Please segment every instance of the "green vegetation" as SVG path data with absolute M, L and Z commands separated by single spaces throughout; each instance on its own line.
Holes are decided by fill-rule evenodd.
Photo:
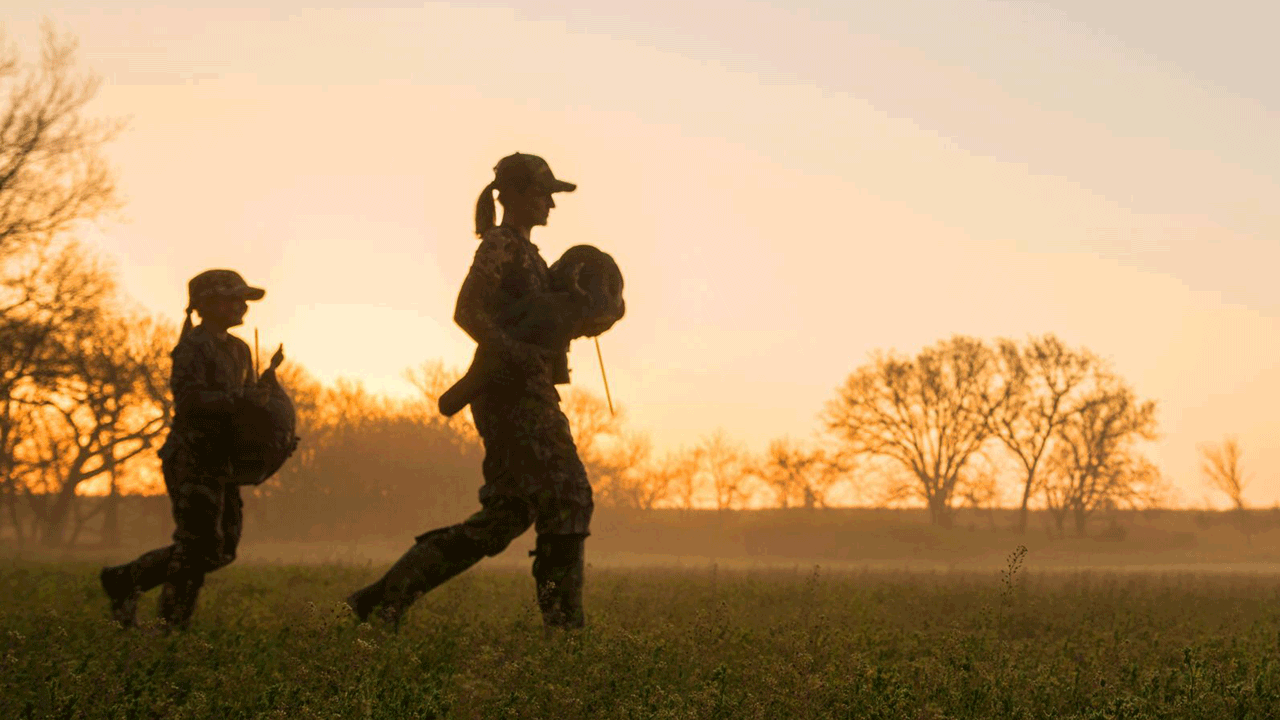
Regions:
M 92 564 L 5 562 L 0 574 L 0 717 L 238 718 L 245 717 L 317 718 L 496 717 L 545 718 L 994 718 L 1268 718 L 1280 707 L 1280 592 L 1274 577 L 1237 575 L 1050 573 L 1024 570 L 1015 551 L 1004 573 L 908 573 L 829 570 L 801 565 L 789 570 L 593 569 L 587 597 L 592 627 L 577 635 L 543 639 L 527 571 L 485 566 L 465 574 L 415 605 L 399 635 L 353 621 L 338 600 L 381 567 L 237 565 L 210 577 L 191 632 L 165 635 L 152 622 L 154 598 L 146 598 L 140 631 L 124 633 L 109 623 Z

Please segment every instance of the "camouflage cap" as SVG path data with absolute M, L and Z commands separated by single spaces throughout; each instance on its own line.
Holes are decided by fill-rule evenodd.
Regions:
M 501 159 L 494 168 L 495 176 L 494 186 L 499 190 L 508 189 L 524 191 L 532 187 L 549 193 L 573 191 L 577 188 L 575 184 L 555 178 L 548 164 L 541 157 L 517 152 Z
M 264 289 L 249 286 L 236 271 L 225 269 L 211 269 L 203 272 L 191 279 L 188 284 L 189 294 L 189 303 L 193 305 L 197 302 L 209 297 L 235 297 L 247 300 L 261 300 L 265 294 Z

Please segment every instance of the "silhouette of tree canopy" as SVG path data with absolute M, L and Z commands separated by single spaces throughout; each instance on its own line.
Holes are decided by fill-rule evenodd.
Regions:
M 912 359 L 889 353 L 875 353 L 872 362 L 853 371 L 825 412 L 826 428 L 835 435 L 850 456 L 866 455 L 885 458 L 901 467 L 910 477 L 910 491 L 925 501 L 934 524 L 950 524 L 953 497 L 967 462 L 991 434 L 989 414 L 1001 405 L 998 368 L 991 350 L 981 341 L 959 335 L 923 349 Z
M 170 402 L 163 378 L 170 337 L 162 333 L 145 333 L 146 324 L 129 317 L 103 314 L 90 326 L 65 329 L 58 335 L 61 373 L 21 402 L 29 408 L 40 431 L 26 436 L 19 445 L 19 457 L 25 465 L 23 488 L 40 523 L 42 543 L 52 546 L 62 545 L 74 498 L 82 484 L 108 473 L 154 447 L 167 425 Z M 87 518 L 81 517 L 72 532 Z
M 34 470 L 19 463 L 19 446 L 39 428 L 55 424 L 43 411 L 60 378 L 86 374 L 85 358 L 74 351 L 77 338 L 93 337 L 113 289 L 110 276 L 69 236 L 79 223 L 93 220 L 119 205 L 112 175 L 101 156 L 101 146 L 120 129 L 119 123 L 90 119 L 83 112 L 98 90 L 98 78 L 76 73 L 75 40 L 59 34 L 46 22 L 39 62 L 26 63 L 0 39 L 0 498 L 21 537 L 16 504 Z M 59 467 L 49 456 L 53 446 L 47 446 L 45 463 L 37 467 L 45 482 L 57 484 Z

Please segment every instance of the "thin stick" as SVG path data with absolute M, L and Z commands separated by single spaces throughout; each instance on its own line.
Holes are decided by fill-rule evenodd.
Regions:
M 257 376 L 259 371 L 259 337 L 258 330 L 255 326 L 254 331 L 254 368 L 255 376 Z
M 599 343 L 598 336 L 593 338 L 597 352 L 598 359 L 600 366 L 608 403 L 611 415 L 615 415 L 608 384 Z

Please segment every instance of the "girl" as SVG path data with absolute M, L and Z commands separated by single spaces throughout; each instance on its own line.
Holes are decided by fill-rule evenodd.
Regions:
M 248 286 L 238 272 L 218 269 L 202 272 L 189 282 L 189 305 L 180 338 L 172 353 L 171 387 L 174 403 L 173 421 L 166 441 L 158 453 L 176 524 L 172 545 L 146 553 L 128 564 L 102 569 L 100 581 L 111 602 L 112 617 L 124 627 L 134 626 L 137 602 L 142 593 L 162 583 L 158 616 L 170 627 L 187 628 L 206 573 L 227 565 L 234 559 L 242 527 L 242 502 L 231 459 L 236 417 L 250 405 L 262 407 L 269 401 L 269 388 L 258 386 L 250 350 L 244 341 L 228 333 L 228 329 L 242 324 L 250 300 L 261 300 L 266 291 Z M 273 358 L 273 367 L 283 360 L 282 347 Z M 201 322 L 193 327 L 190 314 L 198 312 Z

